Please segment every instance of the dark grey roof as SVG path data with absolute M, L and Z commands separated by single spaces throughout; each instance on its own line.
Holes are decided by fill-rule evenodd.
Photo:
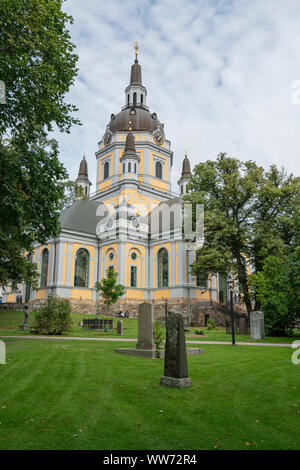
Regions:
M 96 235 L 96 228 L 97 224 L 104 216 L 96 216 L 96 211 L 100 204 L 99 202 L 84 199 L 80 199 L 73 202 L 71 206 L 61 212 L 60 216 L 60 220 L 62 229 L 83 232 L 83 233 L 94 234 Z

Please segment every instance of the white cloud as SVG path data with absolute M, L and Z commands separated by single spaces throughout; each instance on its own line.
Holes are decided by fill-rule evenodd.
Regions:
M 251 0 L 197 0 L 122 1 L 68 0 L 63 8 L 74 17 L 74 24 L 71 28 L 72 39 L 76 43 L 79 56 L 79 74 L 67 100 L 78 106 L 82 127 L 73 127 L 69 135 L 58 135 L 63 160 L 72 178 L 76 177 L 82 154 L 86 151 L 89 167 L 89 174 L 95 191 L 96 168 L 95 153 L 98 141 L 104 133 L 111 114 L 119 112 L 124 103 L 124 90 L 129 82 L 130 68 L 134 57 L 133 42 L 138 39 L 140 46 L 139 60 L 142 66 L 143 82 L 148 91 L 148 105 L 165 125 L 165 131 L 174 152 L 173 181 L 177 181 L 186 147 L 192 164 L 216 157 L 219 152 L 224 151 L 243 160 L 252 159 L 266 167 L 273 163 L 286 168 L 290 172 L 299 174 L 299 146 L 300 106 L 292 103 L 292 83 L 300 78 L 299 32 L 300 6 L 298 0 Z

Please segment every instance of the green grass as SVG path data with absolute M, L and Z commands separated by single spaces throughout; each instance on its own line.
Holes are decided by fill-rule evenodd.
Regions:
M 116 329 L 118 318 L 113 318 L 114 326 L 114 329 L 107 333 L 103 331 L 95 330 L 87 330 L 78 325 L 84 319 L 90 319 L 95 318 L 95 315 L 87 314 L 80 314 L 72 313 L 72 329 L 63 335 L 68 336 L 95 337 L 119 337 L 116 332 Z M 31 335 L 30 331 L 23 331 L 19 328 L 24 322 L 24 313 L 21 311 L 12 311 L 0 310 L 0 333 L 7 335 Z M 137 338 L 138 332 L 138 323 L 137 319 L 123 319 L 124 329 L 124 338 Z M 34 328 L 34 315 L 32 312 L 29 316 L 29 326 Z M 101 318 L 111 318 L 113 317 L 105 317 L 101 315 Z
M 197 337 L 186 337 L 190 341 L 196 340 L 211 341 L 227 341 L 231 342 L 231 334 L 226 334 L 226 329 L 221 327 L 216 328 L 208 331 L 207 327 L 197 327 L 195 328 L 191 328 L 189 333 L 187 335 L 195 333 L 195 330 L 199 329 L 203 331 L 204 335 L 197 335 Z M 251 339 L 250 335 L 243 335 L 235 334 L 236 342 L 240 342 L 277 343 L 287 343 L 289 344 L 296 340 L 300 340 L 300 330 L 294 330 L 293 336 L 279 337 L 267 337 L 263 340 L 255 340 Z
M 204 346 L 204 354 L 188 358 L 190 376 L 193 382 L 193 388 L 178 390 L 166 388 L 159 385 L 160 378 L 163 373 L 163 361 L 126 356 L 114 353 L 118 343 L 10 338 L 5 341 L 7 345 L 7 365 L 0 365 L 0 449 L 211 449 L 300 449 L 300 401 L 299 397 L 300 381 L 300 367 L 291 363 L 292 349 L 276 347 Z
M 0 311 L 0 334 L 11 335 L 28 335 L 33 334 L 28 331 L 24 332 L 18 328 L 23 324 L 24 316 L 23 312 L 19 311 Z M 94 337 L 119 337 L 116 333 L 116 329 L 118 318 L 113 318 L 114 322 L 114 329 L 107 334 L 103 331 L 91 330 L 85 330 L 77 324 L 85 318 L 95 318 L 95 315 L 85 314 L 79 314 L 73 313 L 72 316 L 73 324 L 72 329 L 63 335 L 67 336 Z M 195 328 L 191 328 L 189 334 L 194 334 L 195 330 L 200 329 L 204 332 L 204 336 L 198 335 L 195 337 L 186 337 L 190 341 L 198 340 L 215 341 L 231 341 L 231 335 L 226 333 L 225 328 L 219 327 L 215 329 L 209 330 L 205 327 L 197 327 Z M 128 319 L 123 319 L 124 329 L 124 338 L 137 338 L 138 334 L 138 323 L 137 319 L 130 318 Z M 300 331 L 295 329 L 293 337 L 267 337 L 263 340 L 259 341 L 255 340 L 254 342 L 291 343 L 296 340 L 300 340 Z M 249 335 L 236 335 L 236 342 L 253 342 Z M 32 328 L 34 325 L 34 315 L 32 312 L 29 317 L 29 324 Z

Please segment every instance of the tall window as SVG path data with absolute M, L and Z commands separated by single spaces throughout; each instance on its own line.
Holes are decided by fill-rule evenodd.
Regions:
M 45 288 L 47 286 L 48 276 L 48 272 L 49 256 L 49 252 L 47 248 L 45 248 L 42 253 L 41 266 L 41 275 L 40 286 L 41 288 Z
M 125 163 L 123 163 L 123 173 L 125 173 Z
M 128 165 L 128 173 L 131 173 L 131 162 L 129 162 Z
M 161 248 L 158 253 L 158 287 L 168 287 L 169 283 L 169 279 L 168 252 L 165 248 Z
M 143 94 L 141 94 L 141 104 L 143 104 Z
M 160 179 L 162 179 L 162 163 L 158 161 L 157 160 L 155 167 L 155 176 Z
M 133 266 L 135 265 L 131 266 L 130 279 L 130 286 L 133 287 L 137 287 L 137 266 Z
M 137 171 L 137 165 L 138 164 L 134 163 L 134 173 L 138 172 Z
M 133 106 L 136 106 L 137 99 L 137 95 L 135 91 L 133 94 Z
M 74 286 L 81 287 L 88 287 L 89 275 L 89 254 L 87 250 L 82 248 L 77 251 L 75 265 L 75 269 Z
M 105 179 L 109 178 L 109 162 L 105 162 L 104 167 L 104 179 Z

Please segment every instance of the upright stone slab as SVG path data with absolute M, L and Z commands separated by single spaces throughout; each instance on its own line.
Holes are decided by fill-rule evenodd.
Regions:
M 151 350 L 155 350 L 155 346 L 153 334 L 154 318 L 154 304 L 145 302 L 140 304 L 138 308 L 138 342 L 136 345 L 136 349 Z
M 122 320 L 118 320 L 117 325 L 117 335 L 119 335 L 123 336 L 124 332 L 123 334 L 123 322 Z
M 251 312 L 250 313 L 250 330 L 251 338 L 255 340 L 260 340 L 265 338 L 264 317 L 264 316 L 263 312 L 259 311 L 253 311 Z
M 177 311 L 170 311 L 167 318 L 166 327 L 167 327 L 166 334 L 165 359 L 164 362 L 164 375 L 161 379 L 161 384 L 171 387 L 180 388 L 192 386 L 192 382 L 188 375 L 188 370 L 186 349 L 184 331 L 184 326 L 183 317 L 181 313 Z

